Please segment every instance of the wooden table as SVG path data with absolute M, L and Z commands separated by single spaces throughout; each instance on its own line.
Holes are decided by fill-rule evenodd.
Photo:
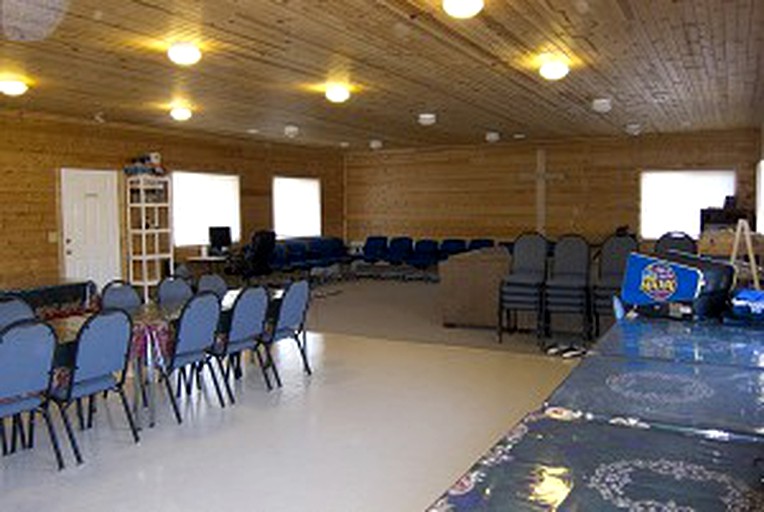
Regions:
M 206 256 L 201 256 L 189 257 L 185 259 L 186 263 L 193 265 L 199 264 L 200 265 L 206 265 L 210 273 L 214 273 L 216 265 L 225 264 L 228 260 L 228 256 L 219 256 L 210 255 Z

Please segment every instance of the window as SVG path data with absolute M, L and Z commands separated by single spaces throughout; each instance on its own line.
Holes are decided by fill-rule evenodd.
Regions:
M 735 195 L 735 171 L 730 171 L 685 170 L 687 171 L 646 171 L 641 174 L 641 237 L 655 240 L 668 231 L 682 231 L 696 238 L 700 237 L 700 210 L 709 207 L 722 207 L 726 196 Z
M 179 246 L 198 245 L 207 245 L 209 241 L 209 226 L 227 226 L 231 228 L 232 242 L 239 242 L 241 233 L 239 177 L 234 175 L 183 172 L 172 172 L 173 188 L 173 227 L 175 244 Z
M 275 177 L 273 181 L 273 206 L 274 228 L 277 238 L 281 239 L 290 237 L 321 236 L 321 195 L 320 180 L 316 179 Z

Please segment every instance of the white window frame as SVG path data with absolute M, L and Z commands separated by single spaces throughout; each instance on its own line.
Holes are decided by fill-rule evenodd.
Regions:
M 640 172 L 639 189 L 639 205 L 640 219 L 639 232 L 642 239 L 658 239 L 664 232 L 675 231 L 684 231 L 694 238 L 700 237 L 700 208 L 722 207 L 726 195 L 736 195 L 737 187 L 737 178 L 735 169 L 721 169 L 647 169 Z M 707 200 L 697 199 L 693 209 L 698 209 L 691 214 L 696 217 L 692 219 L 689 212 L 682 212 L 674 224 L 667 220 L 664 228 L 657 229 L 645 225 L 653 219 L 646 219 L 646 211 L 645 192 L 646 182 L 653 176 L 667 178 L 667 186 L 658 192 L 663 199 L 663 207 L 658 214 L 652 213 L 648 217 L 666 219 L 677 215 L 677 201 L 683 198 L 698 198 L 698 195 L 689 194 L 686 184 L 682 186 L 681 181 L 694 178 L 688 174 L 705 175 L 709 180 L 715 177 L 719 182 L 731 178 L 732 190 L 724 188 L 718 191 L 709 189 L 708 195 L 716 196 Z M 679 177 L 681 173 L 689 176 Z M 694 225 L 688 228 L 690 221 Z M 697 230 L 694 226 L 697 221 Z
M 277 175 L 272 178 L 272 205 L 273 227 L 278 239 L 283 239 L 297 237 L 305 237 L 322 236 L 323 225 L 322 220 L 323 203 L 321 178 L 313 177 L 301 177 Z M 290 197 L 286 199 L 284 205 L 281 205 L 278 197 L 283 186 L 291 184 L 299 187 L 296 193 L 302 197 Z M 278 222 L 287 212 L 300 214 L 304 216 L 304 221 L 300 222 L 293 217 L 285 222 Z M 308 204 L 315 193 L 317 198 L 317 204 Z M 301 183 L 304 190 L 299 190 Z
M 173 171 L 171 175 L 173 179 L 173 235 L 175 246 L 182 247 L 205 245 L 209 245 L 209 235 L 208 228 L 214 226 L 230 226 L 232 243 L 238 243 L 241 238 L 241 183 L 240 176 L 235 174 L 187 171 Z M 177 180 L 185 177 L 204 178 L 221 181 L 221 189 L 223 181 L 235 182 L 236 196 L 224 201 L 232 218 L 225 220 L 218 220 L 222 214 L 217 208 L 204 202 L 209 200 L 209 184 L 198 191 L 193 192 L 198 195 L 193 201 L 182 198 L 186 191 L 183 184 L 179 187 Z M 212 220 L 197 223 L 194 235 L 189 237 L 186 229 L 178 229 L 178 223 L 187 218 L 188 212 L 184 215 L 184 206 L 195 213 L 195 218 L 212 218 Z M 189 206 L 185 206 L 187 202 L 193 203 Z

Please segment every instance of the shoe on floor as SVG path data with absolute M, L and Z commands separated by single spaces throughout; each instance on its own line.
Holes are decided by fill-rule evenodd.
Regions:
M 566 359 L 570 359 L 584 356 L 588 352 L 583 348 L 570 347 L 565 350 L 560 354 L 562 358 Z

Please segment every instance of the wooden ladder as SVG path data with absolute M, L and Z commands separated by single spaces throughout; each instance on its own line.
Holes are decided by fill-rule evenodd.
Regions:
M 738 269 L 738 264 L 737 260 L 740 241 L 742 237 L 745 242 L 748 259 L 752 275 L 755 290 L 760 290 L 760 284 L 757 265 L 754 253 L 750 225 L 746 219 L 739 219 L 736 229 L 734 241 L 730 258 L 730 263 Z

